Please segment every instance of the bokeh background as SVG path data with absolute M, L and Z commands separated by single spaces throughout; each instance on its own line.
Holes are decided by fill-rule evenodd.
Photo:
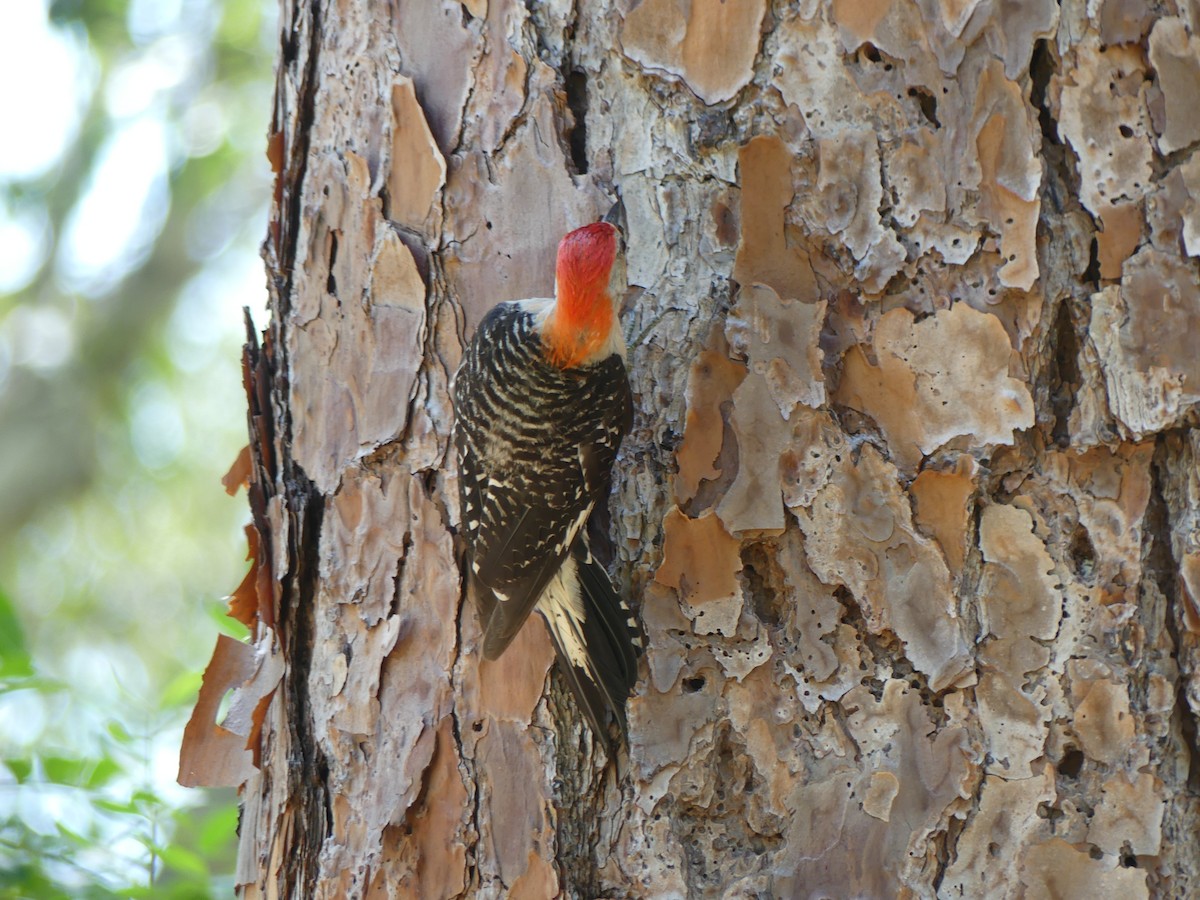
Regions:
M 244 574 L 246 500 L 225 495 L 219 481 L 246 439 L 240 375 L 243 306 L 263 323 L 266 288 L 257 249 L 265 228 L 269 173 L 264 151 L 271 98 L 275 26 L 273 5 L 240 0 L 9 0 L 0 32 L 0 897 L 229 897 L 235 856 L 236 801 L 233 792 L 186 790 L 174 784 L 181 733 L 218 631 L 240 636 L 222 601 Z

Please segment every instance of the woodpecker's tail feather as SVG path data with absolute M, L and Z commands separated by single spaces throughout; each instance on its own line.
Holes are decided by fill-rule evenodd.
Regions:
M 552 583 L 538 608 L 546 618 L 562 671 L 581 710 L 587 718 L 594 734 L 611 750 L 610 715 L 617 723 L 623 741 L 626 733 L 625 703 L 637 679 L 637 661 L 643 645 L 641 633 L 631 609 L 615 590 L 606 571 L 591 554 L 585 541 L 577 540 L 560 573 Z

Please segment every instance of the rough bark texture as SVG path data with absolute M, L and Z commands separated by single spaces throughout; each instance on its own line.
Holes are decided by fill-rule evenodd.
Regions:
M 1200 693 L 1200 442 L 1193 428 L 1200 391 L 1200 116 L 1200 7 L 1195 2 L 926 0 L 552 2 L 401 0 L 372 3 L 284 3 L 272 156 L 280 173 L 267 255 L 273 311 L 263 350 L 249 350 L 258 592 L 249 596 L 257 643 L 221 683 L 244 683 L 223 731 L 249 739 L 246 756 L 197 779 L 242 783 L 241 896 L 384 897 L 1184 897 L 1200 895 L 1200 794 L 1191 766 Z M 461 600 L 448 385 L 467 335 L 495 301 L 550 293 L 556 240 L 620 197 L 627 212 L 632 290 L 624 315 L 638 415 L 618 465 L 612 511 L 616 575 L 641 609 L 651 643 L 631 706 L 629 759 L 607 767 L 552 670 L 550 643 L 535 619 L 500 663 L 480 664 L 475 615 Z

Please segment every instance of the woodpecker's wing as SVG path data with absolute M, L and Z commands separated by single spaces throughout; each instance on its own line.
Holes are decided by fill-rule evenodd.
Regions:
M 588 719 L 594 734 L 610 748 L 609 715 L 616 721 L 622 736 L 626 733 L 625 701 L 637 680 L 637 655 L 643 647 L 642 635 L 632 611 L 614 588 L 605 569 L 591 553 L 585 531 L 577 539 L 559 574 L 549 585 L 539 608 L 546 620 L 564 674 L 578 705 Z
M 516 304 L 501 304 L 486 316 L 468 350 L 455 384 L 462 516 L 473 589 L 484 625 L 484 656 L 495 659 L 507 647 L 559 569 L 596 504 L 607 499 L 610 469 L 630 417 L 631 399 L 623 362 L 617 355 L 591 366 L 565 371 L 546 363 L 532 317 Z
M 483 653 L 487 659 L 498 659 L 515 636 L 562 565 L 579 531 L 583 528 L 594 505 L 586 489 L 581 452 L 575 472 L 542 473 L 534 465 L 503 471 L 483 471 L 480 456 L 467 449 L 462 458 L 460 478 L 466 483 L 468 495 L 463 505 L 479 512 L 470 544 L 470 575 L 483 626 Z

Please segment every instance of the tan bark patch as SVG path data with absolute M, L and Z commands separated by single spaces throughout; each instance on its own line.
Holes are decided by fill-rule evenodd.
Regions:
M 381 200 L 372 194 L 366 160 L 348 151 L 343 162 L 326 156 L 314 168 L 314 175 L 336 185 L 319 214 L 310 253 L 296 279 L 303 284 L 308 301 L 296 307 L 296 328 L 288 330 L 291 352 L 320 362 L 292 374 L 295 455 L 309 476 L 325 491 L 332 492 L 345 466 L 403 431 L 408 403 L 416 384 L 425 332 L 425 287 L 411 253 L 382 215 Z M 369 261 L 363 268 L 350 265 L 359 255 Z
M 900 787 L 899 781 L 892 772 L 875 772 L 871 777 L 863 799 L 863 809 L 868 815 L 886 822 L 890 821 L 891 809 Z
M 888 680 L 879 701 L 861 686 L 846 697 L 847 727 L 864 756 L 861 767 L 825 765 L 818 777 L 809 777 L 791 800 L 796 813 L 787 834 L 793 868 L 777 884 L 781 893 L 791 890 L 838 896 L 903 896 L 902 885 L 914 882 L 935 861 L 925 848 L 925 842 L 970 793 L 973 773 L 965 730 L 957 725 L 935 730 L 915 693 L 897 680 Z M 871 814 L 883 812 L 886 805 L 887 819 Z M 895 793 L 887 802 L 894 781 Z
M 1179 177 L 1189 194 L 1180 211 L 1182 222 L 1182 237 L 1187 254 L 1192 257 L 1200 257 L 1200 154 L 1194 154 L 1178 167 Z
M 861 607 L 868 629 L 876 634 L 892 630 L 905 644 L 906 654 L 916 668 L 927 675 L 933 690 L 942 690 L 955 682 L 967 667 L 970 658 L 961 632 L 947 567 L 936 547 L 914 529 L 909 502 L 897 483 L 898 473 L 869 445 L 865 445 L 857 464 L 845 457 L 833 473 L 828 485 L 819 491 L 810 508 L 793 510 L 805 536 L 805 547 L 812 570 L 826 584 L 845 584 Z
M 1200 95 L 1200 36 L 1188 33 L 1187 25 L 1182 18 L 1169 16 L 1158 19 L 1149 38 L 1149 58 L 1157 74 L 1158 84 L 1162 91 L 1165 105 L 1165 127 L 1161 129 L 1158 141 L 1160 152 L 1165 155 L 1186 147 L 1200 140 L 1200 118 L 1196 114 L 1197 99 Z
M 416 873 L 419 886 L 417 895 L 421 897 L 453 897 L 465 887 L 465 848 L 462 841 L 462 815 L 467 796 L 458 767 L 459 761 L 453 734 L 453 721 L 447 716 L 439 726 L 437 746 L 431 765 L 426 774 L 421 807 L 412 817 L 414 822 L 414 839 L 418 848 Z
M 1005 77 L 999 61 L 986 66 L 980 80 L 976 100 L 976 147 L 980 169 L 980 188 L 983 200 L 979 210 L 1001 237 L 1001 253 L 1005 261 L 998 272 L 1003 285 L 1029 290 L 1037 279 L 1038 270 L 1035 240 L 1040 201 L 1037 195 L 1041 180 L 1041 166 L 1035 142 L 1037 132 L 1019 86 Z
M 513 885 L 533 867 L 535 882 L 541 867 L 536 861 L 538 848 L 553 840 L 552 824 L 548 821 L 543 791 L 539 787 L 546 776 L 529 732 L 509 723 L 499 723 L 480 736 L 475 746 L 475 757 L 479 766 L 490 776 L 477 786 L 481 821 L 488 823 L 479 835 L 480 849 L 505 885 Z
M 905 261 L 905 251 L 891 230 L 884 226 L 879 211 L 884 196 L 877 135 L 872 131 L 845 131 L 818 141 L 819 167 L 816 188 L 824 226 L 832 233 L 838 235 L 850 250 L 856 262 L 854 276 L 867 294 L 878 294 Z
M 1031 427 L 1034 421 L 1033 401 L 1024 383 L 1008 376 L 1011 345 L 998 318 L 960 303 L 919 322 L 905 309 L 894 309 L 879 318 L 873 344 L 878 366 L 871 365 L 860 348 L 854 348 L 845 356 L 843 377 L 833 399 L 873 416 L 883 430 L 894 458 L 901 467 L 911 471 L 922 458 L 955 437 L 968 436 L 973 447 L 1013 443 L 1015 430 Z
M 512 641 L 511 651 L 507 651 L 497 660 L 491 661 L 480 659 L 477 678 L 468 677 L 463 687 L 467 709 L 496 720 L 503 720 L 526 726 L 532 721 L 535 709 L 542 696 L 547 674 L 554 660 L 554 651 L 541 616 L 533 613 Z M 474 626 L 469 632 L 478 632 Z M 474 618 L 474 610 L 468 613 Z
M 1088 839 L 1107 853 L 1114 856 L 1121 854 L 1126 844 L 1135 855 L 1152 856 L 1160 853 L 1162 844 L 1162 822 L 1166 805 L 1162 780 L 1149 773 L 1138 773 L 1134 779 L 1123 773 L 1119 773 L 1104 782 L 1103 793 L 1088 830 Z
M 1047 665 L 1051 656 L 1043 643 L 1056 636 L 1061 614 L 1061 602 L 1053 576 L 1054 565 L 1042 541 L 1033 532 L 1030 514 L 1013 506 L 995 505 L 985 508 L 980 525 L 980 545 L 985 562 L 981 595 L 981 631 L 985 637 L 978 654 L 985 669 L 977 692 L 985 742 L 992 758 L 988 772 L 1016 778 L 1030 778 L 1030 764 L 1044 753 L 1045 729 L 1051 713 L 1045 702 L 1047 688 L 1036 680 L 1026 688 L 1027 679 Z
M 1102 50 L 1094 38 L 1077 45 L 1075 62 L 1062 81 L 1059 127 L 1080 158 L 1081 201 L 1093 214 L 1101 216 L 1114 204 L 1139 200 L 1151 185 L 1152 148 L 1150 144 L 1144 90 L 1145 73 L 1140 48 L 1127 46 L 1109 46 Z
M 544 898 L 557 896 L 560 889 L 556 870 L 552 864 L 533 850 L 529 851 L 528 864 L 524 873 L 513 883 L 507 896 L 513 900 L 540 900 Z
M 956 853 L 945 873 L 943 889 L 947 896 L 968 897 L 994 897 L 1013 896 L 1019 885 L 1019 863 L 1025 847 L 1049 834 L 1047 820 L 1038 814 L 1039 807 L 1055 801 L 1054 770 L 1047 764 L 1033 777 L 1010 779 L 992 775 L 985 776 L 982 782 L 978 808 L 968 821 L 957 843 Z
M 889 184 L 897 193 L 897 201 L 893 209 L 893 215 L 902 227 L 910 228 L 915 225 L 924 213 L 942 214 L 946 208 L 946 183 L 938 164 L 939 143 L 931 131 L 921 129 L 906 135 L 895 150 L 884 158 Z M 951 248 L 942 250 L 942 255 L 949 261 L 960 263 L 965 261 L 965 257 L 959 257 Z M 958 254 L 974 249 L 975 240 L 960 242 Z
M 589 181 L 579 186 L 571 179 L 561 143 L 555 139 L 561 114 L 553 95 L 554 76 L 544 64 L 535 64 L 530 76 L 528 111 L 501 151 L 490 155 L 474 148 L 451 161 L 443 203 L 446 211 L 443 234 L 445 271 L 452 291 L 466 313 L 466 332 L 469 336 L 483 315 L 500 301 L 553 295 L 554 267 L 558 242 L 568 231 L 600 218 L 610 205 Z
M 718 715 L 720 686 L 708 683 L 708 677 L 717 678 L 713 669 L 704 669 L 689 677 L 706 679 L 698 690 L 685 690 L 681 682 L 664 691 L 653 690 L 633 697 L 628 705 L 632 757 L 640 769 L 641 776 L 650 786 L 637 801 L 647 811 L 651 810 L 669 789 L 670 779 L 689 756 L 693 742 L 711 736 L 713 724 Z
M 677 474 L 674 480 L 675 499 L 682 506 L 695 497 L 702 481 L 718 479 L 722 472 L 715 466 L 724 440 L 724 422 L 721 407 L 732 400 L 734 391 L 746 376 L 745 367 L 730 360 L 725 353 L 715 350 L 702 350 L 692 365 L 686 393 L 687 413 L 683 437 L 676 453 Z
M 1127 203 L 1106 208 L 1101 215 L 1103 228 L 1096 235 L 1101 277 L 1107 279 L 1120 279 L 1124 262 L 1134 251 L 1142 240 L 1143 218 L 1139 204 Z
M 743 567 L 739 554 L 740 542 L 728 534 L 715 514 L 709 511 L 694 519 L 685 515 L 677 509 L 671 509 L 663 523 L 664 541 L 663 560 L 655 575 L 655 581 L 678 590 L 680 602 L 698 633 L 709 634 L 716 632 L 731 634 L 736 627 L 742 606 L 742 598 L 736 575 Z
M 956 579 L 961 573 L 967 549 L 967 531 L 971 515 L 970 500 L 976 489 L 978 466 L 970 456 L 961 456 L 949 470 L 926 469 L 920 472 L 911 485 L 910 492 L 915 500 L 914 521 L 937 540 L 945 557 L 952 577 Z
M 1082 898 L 1108 896 L 1119 896 L 1128 900 L 1138 900 L 1149 897 L 1145 873 L 1142 869 L 1121 867 L 1116 857 L 1094 859 L 1084 850 L 1079 850 L 1061 839 L 1053 838 L 1031 848 L 1025 856 L 1020 873 L 1021 882 L 1033 896 Z
M 791 155 L 781 140 L 774 136 L 758 136 L 739 149 L 738 163 L 741 188 L 741 233 L 732 277 L 744 286 L 758 281 L 768 285 L 782 297 L 807 301 L 815 300 L 819 294 L 807 253 L 802 249 L 797 238 L 790 239 L 784 213 L 794 193 L 791 171 Z
M 1102 679 L 1072 682 L 1072 691 L 1075 708 L 1075 715 L 1072 726 L 1084 750 L 1091 759 L 1108 764 L 1115 764 L 1121 761 L 1129 751 L 1136 735 L 1134 719 L 1131 714 L 1128 691 L 1125 685 Z
M 463 109 L 471 87 L 473 70 L 482 52 L 480 36 L 463 20 L 461 4 L 452 0 L 399 0 L 390 6 L 392 19 L 389 35 L 395 40 L 404 63 L 403 73 L 412 78 L 431 130 L 443 155 L 447 156 L 453 151 L 461 130 Z M 488 6 L 483 0 L 470 3 L 472 15 Z
M 716 510 L 727 531 L 736 538 L 783 532 L 785 521 L 780 472 L 780 460 L 789 443 L 791 431 L 783 421 L 767 380 L 761 375 L 751 372 L 734 392 L 730 423 L 737 440 L 738 454 L 737 475 Z
M 1193 267 L 1169 257 L 1152 247 L 1145 247 L 1126 263 L 1121 287 L 1109 286 L 1093 296 L 1089 335 L 1103 366 L 1109 404 L 1121 427 L 1135 439 L 1172 425 L 1200 398 L 1200 354 L 1195 353 L 1195 335 L 1200 332 L 1200 285 Z
M 825 402 L 825 389 L 822 368 L 823 356 L 819 344 L 826 306 L 825 302 L 801 303 L 781 297 L 766 284 L 753 284 L 742 289 L 737 302 L 726 320 L 725 332 L 732 352 L 746 360 L 749 370 L 765 378 L 783 419 L 788 420 L 796 406 L 803 404 L 815 410 Z
M 420 105 L 411 79 L 400 76 L 393 85 L 391 98 L 392 110 L 392 158 L 388 175 L 387 216 L 399 224 L 432 238 L 439 228 L 440 207 L 437 203 L 438 194 L 445 183 L 446 167 Z
M 626 15 L 621 32 L 621 42 L 626 55 L 646 68 L 661 70 L 681 77 L 706 104 L 713 104 L 728 100 L 750 81 L 766 8 L 764 0 L 729 3 L 718 0 L 691 0 L 690 4 L 676 0 L 643 0 Z

